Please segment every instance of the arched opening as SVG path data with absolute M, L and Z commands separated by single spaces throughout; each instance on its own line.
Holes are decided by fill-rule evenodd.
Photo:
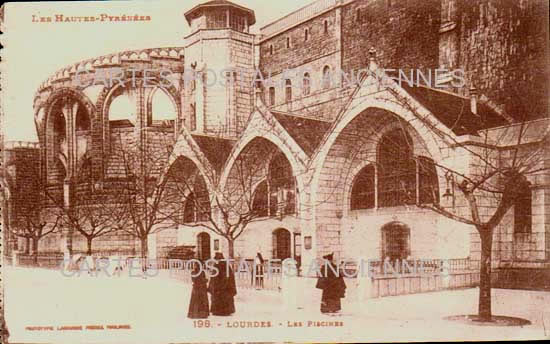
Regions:
M 75 127 L 77 132 L 88 131 L 90 130 L 91 120 L 90 122 L 90 117 L 85 107 L 85 106 L 80 105 L 77 111 L 75 123 Z
M 310 94 L 311 90 L 311 81 L 310 74 L 306 72 L 303 77 L 303 95 L 306 96 Z
M 188 188 L 192 188 L 192 191 L 185 197 L 184 216 L 184 223 L 189 223 L 200 222 L 209 220 L 211 211 L 210 200 L 206 184 L 203 178 L 197 175 L 194 183 L 186 186 Z
M 253 209 L 258 217 L 262 217 L 269 216 L 269 198 L 268 185 L 267 180 L 263 180 L 257 187 L 254 193 L 253 202 Z
M 323 67 L 322 74 L 322 87 L 323 89 L 327 89 L 331 87 L 331 82 L 332 84 L 331 77 L 331 70 L 330 66 L 327 65 Z
M 267 185 L 269 197 L 269 203 L 270 215 L 278 215 L 280 216 L 295 213 L 295 181 L 290 163 L 282 152 L 277 152 L 269 163 Z
M 183 202 L 183 207 L 179 211 L 179 221 L 186 223 L 192 223 L 206 221 L 210 219 L 211 210 L 209 193 L 206 181 L 193 161 L 180 155 L 172 164 L 167 174 L 167 192 L 166 197 L 176 203 Z
M 164 89 L 158 87 L 153 90 L 151 101 L 151 113 L 148 122 L 148 126 L 159 126 L 172 125 L 177 117 L 177 110 L 174 104 Z
M 202 232 L 197 235 L 197 258 L 200 260 L 207 260 L 211 258 L 211 238 L 209 234 L 205 232 Z
M 269 105 L 274 107 L 276 99 L 275 98 L 275 89 L 274 87 L 270 87 L 269 90 Z
M 296 213 L 296 183 L 291 164 L 282 151 L 269 140 L 262 138 L 255 138 L 247 144 L 232 163 L 224 187 L 226 198 L 231 200 L 239 214 L 250 213 L 256 216 L 277 216 L 281 217 Z
M 57 102 L 51 112 L 50 118 L 47 119 L 47 134 L 46 138 L 47 144 L 47 169 L 46 171 L 48 184 L 61 184 L 64 180 L 67 173 L 65 165 L 61 162 L 60 158 L 66 160 L 68 152 L 66 123 L 66 119 L 62 111 L 61 102 Z
M 124 88 L 120 87 L 116 89 L 108 108 L 108 117 L 110 122 L 114 121 L 118 122 L 115 124 L 125 125 L 135 125 L 136 121 L 136 106 L 131 100 L 127 93 L 123 92 Z
M 396 128 L 389 131 L 382 136 L 378 145 L 378 207 L 390 207 L 416 203 L 416 165 L 413 153 L 413 146 L 412 139 L 404 129 L 400 128 Z
M 407 259 L 411 252 L 410 245 L 410 228 L 401 222 L 394 221 L 387 224 L 382 227 L 382 249 L 381 256 L 383 260 L 387 258 L 391 261 Z
M 291 249 L 291 232 L 283 228 L 279 228 L 272 232 L 273 246 L 273 258 L 283 260 L 291 257 L 292 254 Z
M 361 169 L 361 170 L 356 176 L 353 183 L 351 195 L 351 201 L 350 210 L 365 209 L 375 208 L 375 170 L 373 165 L 370 164 Z

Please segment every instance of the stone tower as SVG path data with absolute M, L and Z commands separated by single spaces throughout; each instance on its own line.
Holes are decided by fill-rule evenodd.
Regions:
M 186 84 L 184 98 L 184 119 L 186 127 L 192 132 L 199 134 L 213 134 L 226 137 L 234 137 L 240 133 L 253 107 L 253 92 L 252 81 L 254 77 L 254 35 L 249 33 L 249 27 L 255 23 L 255 16 L 253 11 L 225 0 L 214 0 L 196 6 L 185 13 L 185 17 L 192 31 L 185 39 L 185 56 Z

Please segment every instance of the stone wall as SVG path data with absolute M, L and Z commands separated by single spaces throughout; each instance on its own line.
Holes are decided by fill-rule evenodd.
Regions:
M 457 5 L 457 17 L 459 21 L 455 30 L 459 45 L 455 54 L 458 59 L 458 67 L 465 70 L 468 82 L 474 84 L 480 93 L 502 106 L 508 114 L 517 119 L 534 119 L 548 116 L 548 39 L 548 2 L 543 0 L 511 1 L 484 0 L 474 1 L 458 0 Z
M 347 72 L 360 70 L 368 66 L 368 50 L 372 47 L 376 48 L 378 64 L 383 68 L 420 69 L 434 69 L 438 67 L 438 52 L 441 0 L 420 0 L 398 1 L 376 0 L 358 0 L 345 5 L 342 9 L 342 69 Z

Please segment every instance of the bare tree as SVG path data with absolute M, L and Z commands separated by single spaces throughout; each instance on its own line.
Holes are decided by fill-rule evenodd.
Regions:
M 439 191 L 437 183 L 431 185 L 431 202 L 421 202 L 418 196 L 407 194 L 407 181 L 403 180 L 399 186 L 402 197 L 409 199 L 406 203 L 430 210 L 455 221 L 474 227 L 479 235 L 481 243 L 480 272 L 480 288 L 478 308 L 478 316 L 481 321 L 492 321 L 491 296 L 491 255 L 493 244 L 493 234 L 507 213 L 515 206 L 515 211 L 521 211 L 521 205 L 530 201 L 534 178 L 547 172 L 545 147 L 549 144 L 548 130 L 544 128 L 537 128 L 537 124 L 529 121 L 525 118 L 503 127 L 477 130 L 474 134 L 478 139 L 460 142 L 452 133 L 438 129 L 431 117 L 421 112 L 415 103 L 404 96 L 393 87 L 395 83 L 384 76 L 377 75 L 378 81 L 382 80 L 391 86 L 386 87 L 391 96 L 379 96 L 380 100 L 394 103 L 404 108 L 414 115 L 409 123 L 401 118 L 397 119 L 404 133 L 413 121 L 420 122 L 451 149 L 464 153 L 470 157 L 469 168 L 463 169 L 436 161 L 429 161 L 445 178 L 448 184 L 447 191 L 444 196 L 453 196 L 452 205 L 439 201 Z M 366 133 L 356 133 L 358 140 L 372 141 L 377 148 L 378 138 L 375 134 L 366 138 Z M 466 112 L 472 106 L 468 99 L 461 113 L 455 114 L 457 119 L 454 125 L 458 126 Z M 480 128 L 487 128 L 483 117 L 479 116 Z M 414 162 L 421 162 L 421 156 L 415 156 L 409 159 Z M 531 213 L 523 215 L 527 221 L 531 221 Z M 420 170 L 427 167 L 425 163 L 420 165 Z M 458 190 L 457 194 L 450 194 L 451 190 Z M 455 206 L 455 198 L 457 203 L 463 202 L 459 206 Z M 402 140 L 412 145 L 411 140 Z M 359 153 L 356 158 L 363 158 Z M 402 161 L 406 166 L 409 161 Z M 395 155 L 394 159 L 401 158 Z M 525 115 L 529 113 L 526 108 Z
M 15 220 L 12 226 L 12 234 L 18 237 L 26 239 L 32 246 L 31 253 L 34 258 L 34 262 L 37 263 L 38 257 L 38 248 L 40 240 L 49 235 L 58 233 L 61 229 L 62 214 L 47 212 L 40 207 L 36 207 L 35 209 L 27 212 Z
M 148 235 L 174 226 L 174 213 L 179 211 L 176 203 L 173 199 L 169 199 L 169 195 L 167 191 L 167 178 L 160 178 L 166 163 L 172 145 L 164 144 L 156 146 L 143 144 L 119 148 L 114 153 L 120 164 L 121 172 L 115 187 L 118 193 L 120 208 L 123 212 L 116 220 L 114 227 L 139 239 L 141 244 L 141 257 L 146 259 L 148 250 Z
M 64 221 L 87 239 L 87 254 L 91 256 L 93 240 L 106 235 L 114 233 L 120 228 L 119 225 L 124 222 L 125 215 L 118 196 L 116 195 L 111 195 L 105 191 L 100 190 L 81 197 L 76 200 L 76 204 L 70 210 L 64 210 Z

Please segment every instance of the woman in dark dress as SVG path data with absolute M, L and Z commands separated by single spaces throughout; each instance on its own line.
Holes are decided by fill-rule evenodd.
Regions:
M 234 313 L 235 311 L 234 297 L 237 293 L 234 274 L 232 268 L 228 266 L 222 254 L 219 252 L 215 254 L 214 260 L 218 260 L 214 266 L 218 269 L 218 274 L 210 278 L 208 290 L 211 294 L 211 314 L 218 316 L 228 316 Z
M 201 319 L 208 318 L 209 314 L 209 304 L 207 290 L 207 280 L 205 272 L 201 267 L 203 263 L 197 262 L 194 266 L 192 276 L 192 289 L 191 298 L 188 311 L 188 318 L 195 319 Z
M 316 288 L 322 289 L 321 312 L 324 313 L 335 313 L 341 310 L 341 298 L 344 298 L 346 287 L 343 277 L 340 273 L 336 265 L 333 261 L 333 253 L 322 257 L 325 259 L 325 263 L 321 268 L 321 275 L 317 282 Z M 329 264 L 332 267 L 328 267 Z

